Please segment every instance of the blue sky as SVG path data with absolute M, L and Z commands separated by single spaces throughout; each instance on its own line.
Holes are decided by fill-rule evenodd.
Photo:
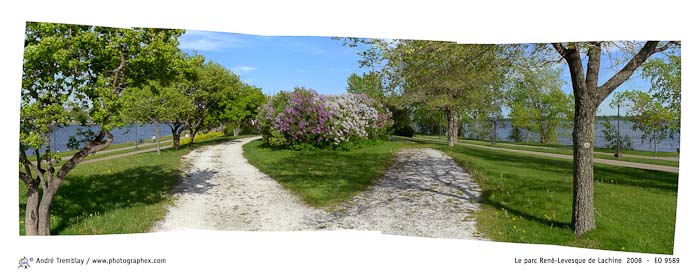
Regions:
M 354 72 L 360 73 L 365 70 L 359 69 L 357 48 L 350 48 L 342 45 L 342 41 L 332 39 L 328 37 L 306 37 L 262 36 L 199 31 L 188 31 L 180 38 L 180 45 L 183 50 L 191 52 L 193 50 L 235 72 L 245 82 L 262 88 L 265 94 L 274 94 L 281 90 L 290 90 L 297 86 L 312 88 L 323 94 L 337 94 L 345 92 L 346 78 Z
M 346 78 L 354 72 L 360 74 L 367 69 L 359 69 L 359 48 L 351 48 L 342 45 L 342 41 L 334 40 L 328 37 L 263 36 L 203 31 L 188 31 L 180 38 L 180 47 L 187 52 L 195 51 L 235 72 L 245 82 L 262 88 L 265 94 L 274 94 L 281 90 L 290 90 L 297 86 L 312 88 L 323 94 L 336 94 L 345 92 Z M 649 90 L 649 82 L 641 78 L 638 71 L 626 82 L 618 88 L 616 92 L 627 90 Z M 620 68 L 620 65 L 611 65 L 609 58 L 602 57 L 600 80 L 601 84 Z M 562 63 L 563 70 L 562 75 L 565 84 L 562 88 L 567 94 L 572 92 L 568 68 Z M 599 114 L 608 115 L 616 114 L 616 110 L 608 106 L 612 95 L 599 106 Z M 620 53 L 612 49 L 613 56 Z

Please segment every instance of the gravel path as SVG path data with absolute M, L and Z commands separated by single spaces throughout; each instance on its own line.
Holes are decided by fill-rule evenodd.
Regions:
M 406 150 L 399 152 L 396 162 L 376 184 L 335 209 L 332 213 L 305 205 L 275 181 L 249 164 L 242 154 L 242 145 L 258 138 L 249 138 L 201 148 L 184 157 L 185 162 L 191 165 L 182 182 L 177 188 L 175 205 L 170 208 L 164 220 L 158 223 L 153 231 L 168 231 L 193 229 L 275 231 L 315 230 L 324 229 L 354 229 L 378 231 L 389 234 L 444 238 L 478 238 L 472 212 L 478 208 L 479 188 L 453 160 L 437 150 L 429 149 Z
M 479 209 L 478 201 L 480 193 L 478 186 L 451 158 L 439 151 L 432 149 L 409 149 L 399 152 L 395 165 L 388 170 L 379 182 L 366 191 L 357 195 L 348 203 L 344 204 L 344 214 L 338 221 L 338 227 L 368 230 L 379 230 L 386 234 L 390 234 L 444 238 L 478 238 L 473 212 Z
M 176 203 L 168 212 L 164 220 L 156 226 L 155 231 L 167 231 L 193 229 L 235 230 L 287 231 L 316 229 L 320 218 L 328 216 L 325 212 L 305 206 L 294 196 L 275 181 L 248 163 L 242 154 L 242 145 L 258 138 L 248 138 L 200 148 L 183 157 L 190 166 L 183 181 L 176 190 Z

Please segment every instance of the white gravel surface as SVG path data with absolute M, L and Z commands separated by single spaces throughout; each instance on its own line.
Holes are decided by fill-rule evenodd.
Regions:
M 379 182 L 366 191 L 359 194 L 344 205 L 344 216 L 339 219 L 339 227 L 368 230 L 379 230 L 386 234 L 390 234 L 445 238 L 479 238 L 472 213 L 479 208 L 478 199 L 480 192 L 478 186 L 450 157 L 439 151 L 432 149 L 410 149 L 399 152 L 395 165 L 388 170 Z
M 190 165 L 182 183 L 177 187 L 175 205 L 170 208 L 164 220 L 156 226 L 155 231 L 166 231 L 196 229 L 231 230 L 286 231 L 315 229 L 318 220 L 308 220 L 324 216 L 326 212 L 303 205 L 299 200 L 275 181 L 247 162 L 243 155 L 242 145 L 258 138 L 248 138 L 202 148 L 194 151 L 184 157 L 185 162 Z
M 154 231 L 169 231 L 193 229 L 266 231 L 286 231 L 332 229 L 354 229 L 380 231 L 389 234 L 444 238 L 462 238 L 481 239 L 476 231 L 472 212 L 478 209 L 479 190 L 477 184 L 450 158 L 441 152 L 433 149 L 410 149 L 399 152 L 396 162 L 375 185 L 329 212 L 307 206 L 271 178 L 249 164 L 242 154 L 242 145 L 258 138 L 248 138 L 202 148 L 194 151 L 183 158 L 190 165 L 182 182 L 176 189 L 176 200 L 174 206 L 170 208 L 165 218 L 154 227 Z

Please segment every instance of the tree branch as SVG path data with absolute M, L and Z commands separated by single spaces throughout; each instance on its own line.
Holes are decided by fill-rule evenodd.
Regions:
M 120 75 L 126 64 L 126 60 L 125 55 L 123 51 L 120 51 L 120 63 L 118 67 L 114 70 L 113 89 L 113 93 L 117 93 L 119 89 L 120 85 L 119 81 L 120 77 Z
M 56 185 L 52 184 L 52 186 L 58 187 L 69 171 L 76 167 L 82 160 L 90 154 L 101 150 L 107 147 L 112 143 L 113 139 L 113 135 L 109 131 L 101 130 L 99 134 L 90 142 L 78 152 L 73 155 L 60 169 L 57 176 L 59 181 Z M 106 137 L 106 140 L 102 140 Z
M 656 47 L 659 41 L 647 41 L 640 51 L 635 54 L 631 60 L 619 71 L 600 87 L 596 93 L 596 102 L 599 104 L 606 97 L 629 78 L 640 65 L 654 53 L 659 52 Z M 668 48 L 668 46 L 659 47 L 664 50 Z
M 565 58 L 566 56 L 566 48 L 560 43 L 551 43 L 554 48 L 561 56 Z
M 598 87 L 598 81 L 600 68 L 601 46 L 601 42 L 590 42 L 587 54 L 588 58 L 587 70 L 586 77 L 586 87 L 589 91 L 593 91 L 594 89 Z
M 586 86 L 586 81 L 584 77 L 584 73 L 581 58 L 579 52 L 578 47 L 575 43 L 573 48 L 564 48 L 563 44 L 557 43 L 551 43 L 555 48 L 566 60 L 569 67 L 570 73 L 572 80 L 572 85 L 574 92 L 574 96 L 584 95 L 582 87 Z
M 22 150 L 22 152 L 20 152 L 20 161 L 23 165 L 25 168 L 25 175 L 22 175 L 21 171 L 20 173 L 20 177 L 22 178 L 26 185 L 30 185 L 31 182 L 36 182 L 36 180 L 43 181 L 43 173 L 42 169 L 41 169 L 35 165 L 30 161 L 27 158 L 25 150 Z M 33 171 L 37 174 L 37 179 L 34 179 L 31 174 L 32 170 Z
M 680 45 L 680 41 L 670 41 L 660 47 L 656 48 L 654 53 L 658 53 L 666 50 L 672 46 L 673 45 Z

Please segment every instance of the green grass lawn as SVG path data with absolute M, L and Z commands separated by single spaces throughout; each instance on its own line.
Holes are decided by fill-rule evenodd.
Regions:
M 245 155 L 251 163 L 278 181 L 285 187 L 300 196 L 304 202 L 317 207 L 329 207 L 342 202 L 371 185 L 391 163 L 400 148 L 430 147 L 442 150 L 452 157 L 472 175 L 482 188 L 482 209 L 476 214 L 478 230 L 487 237 L 496 241 L 559 245 L 625 251 L 669 254 L 673 253 L 678 174 L 672 173 L 595 164 L 595 199 L 597 228 L 577 239 L 569 227 L 571 221 L 572 177 L 571 160 L 547 158 L 472 147 L 458 146 L 449 149 L 445 144 L 409 144 L 398 142 L 389 142 L 349 152 L 272 150 L 261 146 L 262 141 L 254 141 L 244 146 Z
M 52 234 L 102 234 L 135 233 L 148 231 L 154 223 L 163 218 L 171 200 L 170 189 L 179 180 L 181 163 L 180 157 L 200 146 L 233 139 L 235 138 L 229 136 L 201 140 L 193 145 L 184 145 L 178 150 L 171 149 L 163 150 L 161 157 L 152 152 L 142 153 L 88 164 L 80 165 L 70 172 L 53 201 L 51 218 Z M 26 188 L 20 180 L 20 189 L 19 218 L 20 234 L 24 235 L 24 216 L 26 201 Z
M 530 143 L 526 144 L 518 144 L 503 142 L 498 142 L 494 145 L 487 141 L 477 140 L 471 140 L 459 139 L 457 142 L 485 146 L 491 146 L 495 147 L 519 150 L 523 150 L 539 152 L 557 154 L 572 155 L 573 153 L 571 146 L 551 145 L 546 145 L 542 144 L 534 145 Z M 625 154 L 643 155 L 644 156 L 654 157 L 653 152 L 641 151 L 622 151 L 622 157 L 616 159 L 613 155 L 603 154 L 594 154 L 595 159 L 596 158 L 632 162 L 668 166 L 679 167 L 679 161 L 659 160 L 651 158 L 625 157 Z M 446 141 L 446 137 L 432 136 L 418 136 L 418 138 L 422 138 L 434 140 Z M 671 157 L 672 152 L 659 152 L 656 157 Z M 596 148 L 595 152 L 609 152 L 610 149 Z M 537 146 L 547 147 L 549 148 L 540 148 Z M 678 153 L 675 154 L 677 158 Z
M 156 144 L 150 142 L 150 140 L 139 145 L 139 148 L 136 148 L 134 141 L 127 142 L 125 143 L 113 144 L 103 150 L 98 152 L 94 155 L 90 155 L 87 159 L 103 156 L 106 156 L 115 154 L 126 153 L 136 151 L 140 149 L 152 148 L 156 147 Z M 71 150 L 67 151 L 57 152 L 56 154 L 61 157 L 66 157 L 71 156 L 78 152 L 78 150 Z M 171 146 L 173 142 L 165 142 L 172 139 L 172 136 L 161 137 L 161 147 Z M 33 155 L 28 155 L 28 159 L 31 161 L 36 161 L 36 157 Z M 117 149 L 120 148 L 125 148 L 124 150 L 108 152 L 104 152 L 110 150 Z M 132 147 L 130 148 L 126 148 L 127 147 Z
M 570 160 L 545 158 L 463 146 L 448 147 L 444 144 L 435 144 L 435 148 L 443 150 L 470 172 L 483 190 L 482 210 L 476 215 L 479 231 L 496 241 L 560 245 L 626 251 L 673 254 L 678 174 L 595 164 L 595 200 L 597 228 L 577 239 L 570 228 L 572 203 L 572 169 Z
M 378 179 L 393 162 L 397 151 L 407 144 L 402 142 L 382 142 L 378 144 L 351 151 L 330 151 L 326 150 L 306 151 L 276 150 L 264 147 L 261 140 L 257 140 L 244 145 L 244 155 L 250 163 L 279 182 L 286 188 L 300 196 L 303 201 L 311 206 L 332 208 L 332 206 L 350 198 L 365 189 Z
M 659 151 L 655 154 L 653 151 L 635 150 L 623 149 L 622 151 L 623 155 L 626 154 L 643 156 L 652 157 L 679 157 L 679 152 L 673 152 Z M 505 141 L 497 141 L 497 143 L 512 144 L 526 146 L 541 147 L 545 147 L 561 149 L 566 150 L 572 150 L 572 145 L 552 144 L 546 144 L 535 142 L 521 142 L 517 143 Z M 606 148 L 596 147 L 596 151 L 601 152 L 611 153 L 615 153 L 615 148 Z M 484 140 L 468 139 L 467 141 L 481 142 L 490 144 L 490 141 Z M 446 139 L 446 136 L 439 136 L 417 135 L 423 137 L 434 137 L 439 138 Z

